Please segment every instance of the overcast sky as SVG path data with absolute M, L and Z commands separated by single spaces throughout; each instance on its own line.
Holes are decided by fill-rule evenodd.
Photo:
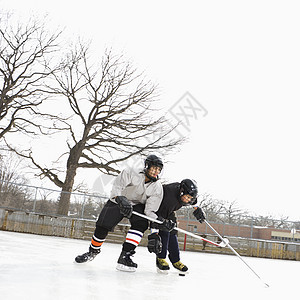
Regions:
M 300 122 L 299 114 L 300 84 L 300 1 L 166 1 L 61 1 L 53 0 L 47 4 L 42 1 L 0 0 L 1 9 L 13 9 L 18 13 L 33 12 L 40 15 L 48 12 L 53 24 L 66 26 L 66 32 L 73 36 L 80 35 L 92 40 L 100 56 L 105 46 L 112 46 L 115 50 L 124 52 L 141 71 L 160 85 L 162 105 L 168 110 L 172 118 L 182 118 L 181 134 L 189 135 L 190 141 L 178 152 L 168 159 L 174 162 L 166 164 L 164 175 L 169 181 L 179 181 L 187 176 L 196 179 L 200 188 L 200 193 L 211 193 L 215 198 L 237 202 L 243 208 L 258 214 L 286 215 L 293 219 L 300 219 L 300 192 L 299 188 L 300 170 L 300 144 L 299 140 Z

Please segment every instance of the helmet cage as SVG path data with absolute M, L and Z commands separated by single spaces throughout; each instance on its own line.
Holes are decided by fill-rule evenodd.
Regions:
M 183 202 L 182 200 L 180 201 L 184 204 L 182 205 L 194 205 L 197 203 L 198 193 L 197 185 L 196 181 L 188 179 L 185 179 L 181 181 L 180 186 L 180 200 L 182 195 L 189 195 L 193 198 L 188 202 Z
M 145 163 L 145 165 L 144 172 L 147 177 L 152 181 L 154 182 L 158 180 L 159 178 L 158 176 L 156 177 L 151 176 L 149 173 L 150 168 L 153 166 L 159 167 L 160 168 L 160 172 L 163 168 L 163 163 L 161 159 L 155 155 L 150 155 L 146 158 Z

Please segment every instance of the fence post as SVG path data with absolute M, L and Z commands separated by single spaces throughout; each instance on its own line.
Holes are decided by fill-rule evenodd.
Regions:
M 240 236 L 241 224 L 241 215 L 239 215 L 238 228 L 238 236 Z
M 34 202 L 33 207 L 33 212 L 35 212 L 37 199 L 37 195 L 38 187 L 36 187 L 35 192 Z
M 186 244 L 187 236 L 185 233 L 184 238 L 184 244 L 183 251 L 187 250 L 186 249 Z
M 251 232 L 250 237 L 252 240 L 253 236 L 253 222 L 254 224 L 253 219 L 253 215 L 251 218 Z
M 81 217 L 83 220 L 84 212 L 85 202 L 86 198 L 86 194 L 84 194 L 83 204 L 82 207 Z

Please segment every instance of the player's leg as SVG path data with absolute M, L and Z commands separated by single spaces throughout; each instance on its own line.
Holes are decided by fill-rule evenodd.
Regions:
M 142 238 L 144 233 L 148 227 L 148 221 L 145 219 L 133 214 L 130 219 L 131 226 L 127 233 L 125 241 L 122 246 L 122 250 L 118 260 L 117 267 L 118 270 L 132 272 L 136 271 L 137 264 L 133 262 L 131 258 L 135 253 L 136 248 L 139 244 Z M 133 206 L 133 210 L 144 214 L 144 206 L 142 203 L 137 205 Z
M 118 205 L 112 202 L 113 201 L 108 201 L 103 208 L 100 214 L 96 223 L 96 227 L 89 247 L 89 251 L 81 255 L 79 255 L 74 259 L 78 263 L 82 263 L 93 260 L 100 252 L 102 244 L 103 244 L 109 231 L 112 231 L 115 226 L 122 220 L 123 216 L 120 212 Z

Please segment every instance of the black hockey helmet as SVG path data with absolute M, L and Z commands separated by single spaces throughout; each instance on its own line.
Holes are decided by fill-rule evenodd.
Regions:
M 185 179 L 181 181 L 180 186 L 180 196 L 187 195 L 188 195 L 192 196 L 192 200 L 187 203 L 184 203 L 184 205 L 195 205 L 197 202 L 198 192 L 197 183 L 195 180 L 189 179 Z
M 144 170 L 147 177 L 152 181 L 156 181 L 158 178 L 153 177 L 148 174 L 149 169 L 153 166 L 157 166 L 158 167 L 162 170 L 163 168 L 163 164 L 162 159 L 155 155 L 148 155 L 145 161 L 145 170 Z

